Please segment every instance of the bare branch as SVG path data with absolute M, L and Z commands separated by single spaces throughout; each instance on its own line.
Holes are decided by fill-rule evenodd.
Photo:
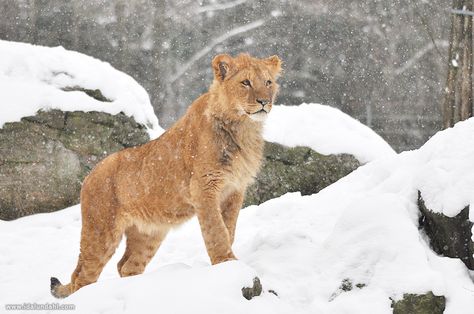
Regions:
M 419 9 L 417 3 L 417 1 L 416 0 L 413 2 L 415 6 L 414 13 L 419 17 L 422 24 L 425 28 L 425 29 L 433 44 L 438 54 L 442 59 L 443 57 L 443 56 L 440 51 L 436 44 L 436 40 L 435 40 L 432 32 L 430 28 L 428 23 L 424 17 L 420 14 Z
M 450 12 L 454 14 L 464 15 L 473 16 L 474 16 L 474 12 L 472 11 L 467 10 L 451 9 Z
M 227 40 L 232 37 L 259 27 L 265 23 L 265 20 L 261 19 L 251 23 L 243 25 L 233 29 L 218 37 L 213 40 L 206 46 L 202 49 L 194 54 L 189 60 L 177 69 L 175 74 L 169 79 L 169 84 L 173 83 L 180 77 L 196 62 L 207 54 L 217 45 Z
M 449 42 L 445 40 L 435 40 L 435 43 L 430 42 L 418 51 L 400 67 L 394 70 L 394 74 L 397 76 L 403 73 L 407 70 L 411 68 L 415 64 L 426 54 L 433 49 L 438 46 L 445 48 L 445 47 L 449 47 Z
M 209 5 L 204 6 L 200 6 L 196 11 L 196 13 L 201 14 L 199 13 L 211 12 L 215 11 L 228 9 L 237 6 L 246 2 L 248 1 L 246 0 L 235 0 L 229 2 L 220 4 L 220 3 Z

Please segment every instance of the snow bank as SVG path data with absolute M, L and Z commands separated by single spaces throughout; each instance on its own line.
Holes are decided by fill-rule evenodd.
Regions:
M 354 155 L 360 162 L 365 163 L 373 160 L 377 158 L 389 156 L 395 153 L 393 149 L 378 135 L 374 131 L 348 115 L 335 108 L 318 104 L 303 104 L 299 106 L 274 106 L 267 119 L 264 131 L 264 138 L 268 141 L 276 142 L 290 147 L 301 146 L 307 146 L 322 154 L 340 154 L 345 153 Z
M 96 284 L 86 287 L 61 302 L 75 304 L 77 313 L 260 313 L 392 313 L 390 299 L 400 299 L 403 293 L 425 293 L 432 290 L 436 295 L 445 295 L 447 300 L 446 314 L 472 313 L 474 306 L 474 285 L 464 264 L 459 260 L 437 256 L 430 249 L 418 226 L 417 192 L 420 188 L 428 206 L 454 215 L 467 205 L 473 205 L 473 192 L 461 187 L 472 187 L 474 151 L 474 118 L 436 135 L 421 149 L 387 157 L 369 163 L 317 194 L 303 197 L 298 193 L 288 194 L 260 205 L 248 207 L 242 211 L 238 223 L 234 250 L 240 261 L 210 267 L 197 220 L 193 219 L 169 235 L 143 275 L 119 280 L 116 265 L 124 250 L 123 243 Z M 0 303 L 59 302 L 49 295 L 49 277 L 54 274 L 66 283 L 75 266 L 79 248 L 80 222 L 79 206 L 75 206 L 60 212 L 31 216 L 11 222 L 0 222 Z M 249 302 L 241 297 L 240 287 L 249 284 L 255 273 L 260 277 L 265 290 L 274 289 L 279 297 L 267 292 Z M 353 289 L 347 292 L 339 288 L 345 279 L 352 281 Z
M 134 117 L 136 121 L 147 126 L 151 136 L 155 137 L 163 132 L 154 113 L 147 93 L 132 77 L 115 69 L 109 64 L 77 52 L 65 50 L 61 47 L 50 48 L 0 40 L 0 92 L 2 99 L 0 106 L 0 128 L 6 122 L 18 121 L 25 116 L 34 115 L 39 109 L 59 109 L 65 111 L 100 111 L 112 114 L 123 112 L 127 115 Z M 92 90 L 99 89 L 110 102 L 103 102 L 95 99 L 80 91 L 64 91 L 63 88 L 79 87 Z

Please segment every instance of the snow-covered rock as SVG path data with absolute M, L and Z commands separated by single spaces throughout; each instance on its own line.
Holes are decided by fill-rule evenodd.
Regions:
M 111 153 L 124 148 L 144 143 L 162 132 L 146 91 L 133 78 L 113 68 L 109 64 L 79 53 L 66 50 L 60 47 L 50 48 L 0 40 L 0 219 L 13 219 L 34 213 L 54 211 L 78 203 L 82 179 L 98 161 Z
M 278 105 L 274 106 L 265 124 L 264 137 L 267 141 L 264 154 L 263 164 L 254 184 L 247 189 L 245 205 L 258 204 L 269 199 L 280 196 L 286 193 L 299 191 L 304 195 L 316 193 L 356 169 L 359 165 L 379 158 L 383 158 L 395 155 L 394 151 L 382 138 L 369 128 L 337 109 L 327 106 L 316 104 L 302 104 L 298 106 L 290 106 Z
M 429 239 L 431 246 L 435 252 L 441 255 L 449 257 L 460 258 L 469 269 L 474 270 L 474 240 L 472 235 L 472 231 L 474 227 L 474 222 L 469 220 L 470 207 L 468 206 L 461 211 L 460 213 L 453 217 L 449 217 L 443 214 L 437 213 L 427 208 L 420 192 L 419 201 L 419 208 L 422 215 L 420 219 L 420 227 L 422 227 Z
M 418 228 L 419 213 L 417 208 L 418 190 L 422 191 L 427 204 L 434 209 L 455 215 L 474 201 L 473 194 L 463 190 L 458 195 L 443 193 L 453 183 L 460 189 L 474 180 L 473 162 L 474 158 L 474 118 L 436 135 L 421 149 L 375 160 L 363 166 L 317 194 L 307 196 L 291 193 L 256 206 L 251 206 L 242 211 L 238 222 L 234 250 L 240 261 L 210 267 L 197 220 L 193 219 L 169 235 L 143 275 L 119 279 L 115 266 L 124 249 L 122 244 L 96 284 L 85 287 L 60 303 L 75 303 L 77 313 L 142 313 L 159 311 L 165 313 L 391 313 L 392 300 L 398 301 L 406 294 L 426 294 L 430 291 L 446 298 L 446 314 L 469 314 L 474 307 L 474 284 L 469 272 L 460 260 L 439 256 L 430 249 L 428 241 Z M 75 206 L 60 212 L 30 216 L 11 222 L 0 222 L 0 294 L 2 303 L 59 302 L 49 294 L 49 277 L 54 274 L 66 282 L 74 268 L 79 248 L 80 220 L 79 206 Z M 259 275 L 265 293 L 248 301 L 243 298 L 240 290 L 243 285 L 250 285 L 254 275 Z M 352 290 L 340 288 L 347 282 L 353 282 Z M 277 292 L 278 296 L 268 292 L 269 288 Z
M 278 105 L 274 106 L 265 124 L 264 137 L 267 141 L 264 154 L 263 164 L 254 184 L 247 189 L 245 205 L 258 204 L 286 193 L 299 191 L 304 195 L 316 193 L 356 169 L 359 165 L 379 158 L 383 158 L 395 155 L 394 151 L 382 138 L 369 128 L 337 109 L 327 106 L 316 104 L 302 104 L 298 106 L 290 106 Z
M 64 111 L 99 111 L 114 115 L 122 112 L 131 117 L 138 123 L 145 125 L 149 130 L 151 137 L 156 137 L 163 132 L 154 113 L 147 92 L 130 76 L 113 68 L 110 64 L 80 53 L 66 50 L 61 47 L 45 47 L 22 43 L 0 40 L 0 93 L 1 97 L 0 108 L 0 128 L 6 122 L 20 121 L 22 117 L 35 115 L 38 110 L 58 109 Z M 92 97 L 98 90 L 103 97 Z
M 388 143 L 372 130 L 355 119 L 335 108 L 328 106 L 313 103 L 311 104 L 302 104 L 298 106 L 274 106 L 266 122 L 264 133 L 264 137 L 267 141 L 279 143 L 290 147 L 301 146 L 307 146 L 319 153 L 327 155 L 348 154 L 355 156 L 362 164 L 383 157 L 394 155 L 395 153 Z
M 460 258 L 470 270 L 474 270 L 474 212 L 472 211 L 474 200 L 474 155 L 473 151 L 474 139 L 474 128 L 472 118 L 440 133 L 428 141 L 420 150 L 420 158 L 424 161 L 420 165 L 420 173 L 417 178 L 420 189 L 420 198 L 419 207 L 423 214 L 422 225 L 428 236 L 433 249 L 439 254 L 446 256 Z
M 418 314 L 443 314 L 446 306 L 446 301 L 444 296 L 435 296 L 431 291 L 423 295 L 417 294 L 404 294 L 403 299 L 396 301 L 392 301 L 393 314 L 405 314 L 409 313 Z

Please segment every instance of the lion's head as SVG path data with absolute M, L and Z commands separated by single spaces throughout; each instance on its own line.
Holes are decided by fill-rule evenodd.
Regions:
M 214 74 L 214 80 L 210 90 L 212 94 L 216 96 L 219 109 L 223 115 L 231 119 L 250 119 L 256 121 L 263 121 L 271 109 L 278 90 L 278 85 L 276 81 L 281 71 L 281 61 L 276 55 L 265 59 L 260 59 L 254 58 L 246 54 L 242 54 L 234 58 L 226 54 L 216 55 L 212 62 Z

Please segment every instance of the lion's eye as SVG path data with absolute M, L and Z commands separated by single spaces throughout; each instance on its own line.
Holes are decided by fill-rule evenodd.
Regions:
M 271 80 L 267 80 L 265 84 L 268 88 L 270 86 L 272 85 L 272 81 Z
M 241 84 L 245 86 L 251 86 L 251 85 L 250 81 L 246 79 L 247 80 L 242 81 Z

